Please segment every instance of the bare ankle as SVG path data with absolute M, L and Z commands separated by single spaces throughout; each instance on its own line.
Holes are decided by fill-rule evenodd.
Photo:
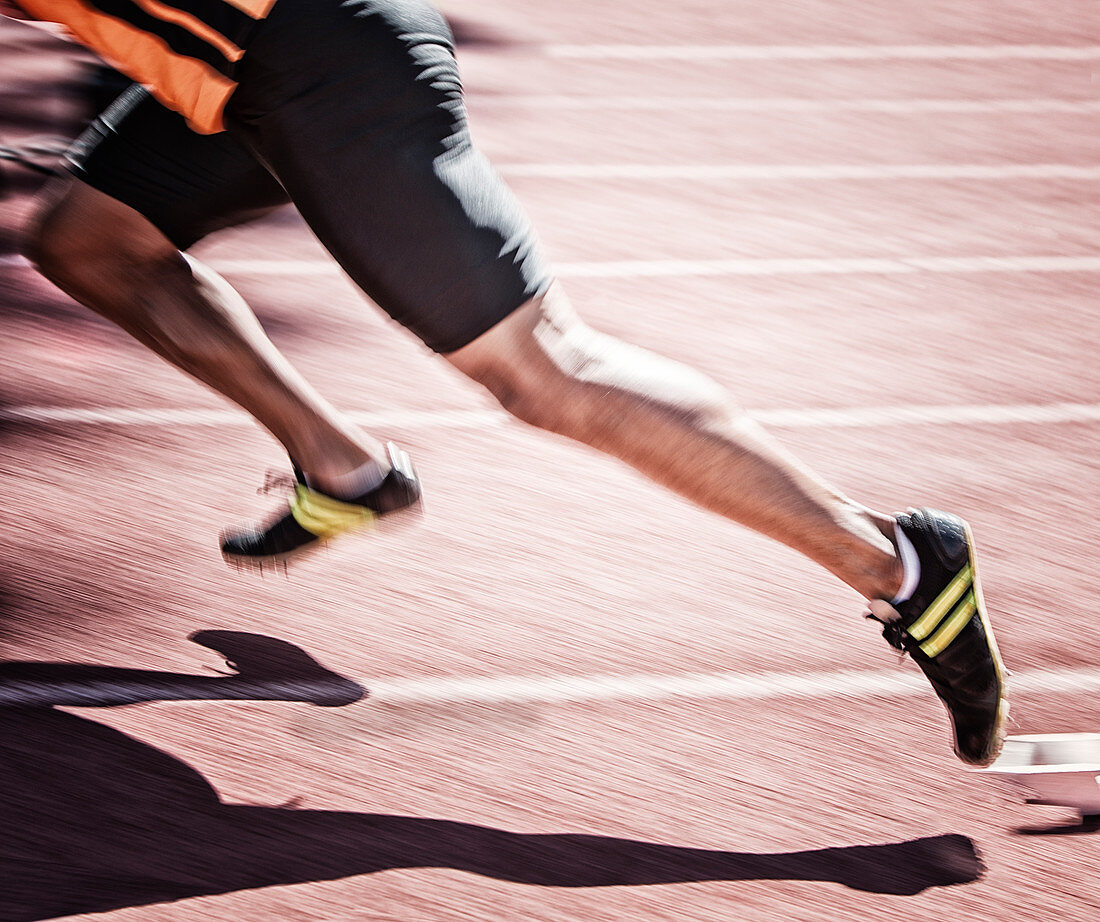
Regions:
M 896 597 L 904 584 L 905 572 L 903 561 L 898 548 L 895 532 L 895 521 L 892 517 L 873 514 L 874 521 L 881 534 L 889 541 L 890 555 L 880 560 L 873 578 L 869 581 L 868 590 L 863 593 L 866 598 L 891 600 Z
M 847 538 L 838 549 L 839 557 L 830 569 L 841 579 L 867 599 L 893 599 L 902 585 L 904 572 L 894 536 L 893 518 L 854 505 L 842 522 Z
M 338 499 L 351 499 L 362 496 L 378 487 L 389 472 L 389 465 L 370 459 L 351 470 L 340 473 L 319 475 L 309 471 L 304 472 L 307 485 Z

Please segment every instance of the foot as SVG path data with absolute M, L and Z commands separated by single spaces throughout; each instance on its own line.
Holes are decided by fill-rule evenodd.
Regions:
M 977 573 L 970 527 L 958 516 L 923 508 L 897 517 L 898 526 L 915 548 L 920 566 L 920 577 L 911 598 L 891 605 L 880 601 L 871 603 L 872 615 L 885 623 L 884 636 L 894 647 L 907 652 L 922 670 L 949 713 L 953 729 L 955 754 L 964 761 L 981 767 L 992 763 L 1002 748 L 1008 709 L 1005 687 L 1005 671 L 985 608 Z
M 389 442 L 387 449 L 392 467 L 380 485 L 361 496 L 345 500 L 337 499 L 307 486 L 302 472 L 295 467 L 294 493 L 287 512 L 261 528 L 223 533 L 221 553 L 227 561 L 236 565 L 263 567 L 265 563 L 282 563 L 341 534 L 368 527 L 381 517 L 415 506 L 421 501 L 421 487 L 417 474 L 405 452 Z

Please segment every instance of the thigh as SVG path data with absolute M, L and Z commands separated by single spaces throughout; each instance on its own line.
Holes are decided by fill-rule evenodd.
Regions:
M 281 186 L 250 152 L 227 134 L 200 135 L 190 130 L 181 116 L 164 108 L 143 89 L 136 86 L 129 89 L 96 120 L 74 144 L 68 155 L 69 168 L 82 182 L 139 212 L 180 249 L 186 249 L 209 233 L 253 219 L 290 200 Z
M 387 312 L 437 352 L 449 353 L 472 341 L 550 284 L 533 232 L 520 206 L 471 141 L 449 29 L 436 11 L 419 0 L 347 0 L 341 3 L 280 0 L 250 46 L 239 73 L 240 86 L 227 111 L 228 124 L 276 174 L 315 233 L 355 282 Z

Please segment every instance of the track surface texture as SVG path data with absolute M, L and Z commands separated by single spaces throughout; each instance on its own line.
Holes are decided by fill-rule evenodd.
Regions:
M 327 396 L 415 455 L 427 487 L 426 515 L 412 526 L 344 539 L 278 577 L 228 570 L 216 550 L 221 527 L 267 514 L 278 498 L 254 495 L 266 468 L 284 468 L 279 449 L 252 422 L 41 281 L 15 253 L 37 176 L 5 162 L 0 210 L 0 456 L 5 482 L 0 571 L 0 688 L 23 676 L 45 697 L 62 687 L 142 685 L 156 701 L 125 707 L 0 707 L 0 921 L 101 915 L 112 920 L 699 920 L 1089 920 L 1099 917 L 1100 832 L 1065 809 L 1027 806 L 951 756 L 945 715 L 911 663 L 900 661 L 860 616 L 860 599 L 793 553 L 688 505 L 598 454 L 518 425 L 350 288 L 290 209 L 204 242 L 197 251 L 249 297 L 275 341 Z M 578 307 L 593 325 L 697 366 L 723 383 L 793 451 L 855 498 L 880 509 L 932 504 L 967 516 L 979 541 L 987 600 L 1015 683 L 1012 733 L 1100 731 L 1100 664 L 1094 553 L 1100 541 L 1100 379 L 1095 358 L 1100 270 L 1100 7 L 1092 0 L 994 0 L 615 3 L 449 0 L 476 138 L 527 206 Z M 0 24 L 0 144 L 74 135 L 86 113 L 87 58 L 57 40 L 6 20 Z M 196 689 L 235 689 L 219 655 L 188 637 L 212 629 L 242 673 L 284 650 L 300 689 L 335 672 L 369 687 L 371 696 L 342 708 L 281 701 L 174 701 Z

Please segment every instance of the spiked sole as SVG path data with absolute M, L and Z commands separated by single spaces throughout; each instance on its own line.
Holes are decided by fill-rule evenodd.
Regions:
M 328 538 L 321 537 L 303 544 L 294 549 L 278 554 L 258 556 L 226 553 L 223 549 L 222 557 L 225 562 L 239 572 L 249 572 L 258 573 L 262 576 L 270 571 L 277 574 L 281 571 L 284 576 L 289 576 L 290 563 L 299 563 L 326 548 L 332 541 L 358 532 L 365 533 L 385 533 L 390 531 L 393 527 L 408 523 L 410 519 L 418 518 L 423 515 L 423 501 L 418 499 L 413 505 L 378 516 L 374 520 L 358 529 Z
M 972 572 L 973 588 L 977 605 L 976 615 L 981 619 L 1000 689 L 1000 694 L 990 747 L 984 755 L 982 761 L 973 763 L 982 766 L 990 765 L 999 754 L 1003 746 L 1010 707 L 1007 695 L 1007 675 L 987 612 L 974 547 L 974 540 L 969 523 L 964 520 L 963 525 L 966 540 L 968 560 Z M 962 757 L 956 749 L 956 755 Z

